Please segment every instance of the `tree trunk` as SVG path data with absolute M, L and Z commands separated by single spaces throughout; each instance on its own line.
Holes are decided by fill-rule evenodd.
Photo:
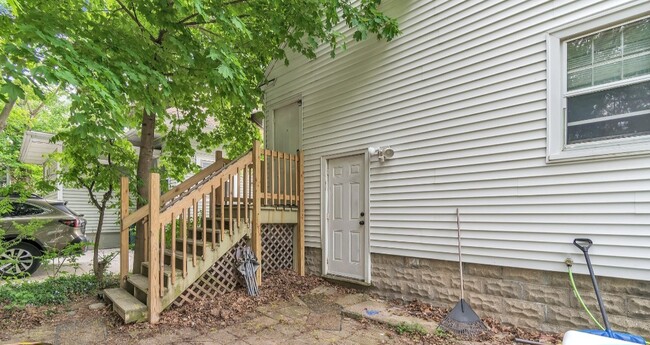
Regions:
M 154 135 L 156 115 L 143 110 L 143 115 L 141 131 L 139 159 L 137 169 L 137 179 L 138 183 L 137 192 L 138 194 L 137 209 L 147 204 L 149 199 L 149 190 L 150 173 L 153 163 Z M 134 252 L 133 269 L 133 273 L 140 273 L 141 269 L 141 263 L 148 260 L 144 257 L 145 235 L 145 228 L 143 222 L 139 222 L 136 226 L 136 240 Z
M 95 236 L 93 248 L 93 269 L 97 283 L 99 288 L 103 288 L 104 284 L 103 274 L 104 274 L 106 262 L 99 262 L 99 245 L 104 219 L 106 207 L 106 203 L 103 203 L 99 209 L 99 217 L 96 231 Z
M 2 110 L 2 112 L 0 112 L 0 133 L 3 132 L 6 127 L 10 113 L 15 104 L 17 100 L 18 99 L 12 99 L 7 103 L 5 104 Z

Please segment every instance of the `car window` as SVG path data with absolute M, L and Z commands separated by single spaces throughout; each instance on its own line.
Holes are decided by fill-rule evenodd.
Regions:
M 42 208 L 26 203 L 12 203 L 13 210 L 5 217 L 21 217 L 41 214 L 45 212 Z

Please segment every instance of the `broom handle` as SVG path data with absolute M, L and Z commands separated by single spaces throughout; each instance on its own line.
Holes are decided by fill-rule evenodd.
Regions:
M 457 207 L 456 212 L 456 217 L 458 240 L 458 251 L 460 274 L 460 281 L 461 299 L 464 299 L 464 287 L 463 266 L 461 248 L 461 240 L 460 219 L 459 210 Z

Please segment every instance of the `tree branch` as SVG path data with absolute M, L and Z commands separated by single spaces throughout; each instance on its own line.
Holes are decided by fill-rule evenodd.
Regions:
M 38 113 L 42 110 L 45 105 L 45 101 L 41 101 L 41 103 L 34 109 L 29 109 L 30 117 L 31 119 L 35 118 Z
M 194 17 L 198 16 L 198 13 L 194 13 L 194 14 L 188 16 L 182 19 L 175 24 L 183 24 L 187 21 L 194 18 Z
M 7 121 L 12 109 L 14 106 L 17 100 L 16 98 L 9 100 L 9 102 L 5 104 L 1 112 L 0 113 L 0 133 L 3 132 L 6 127 Z
M 187 22 L 183 25 L 188 27 L 192 26 L 196 26 L 200 25 L 216 23 L 219 20 L 217 19 L 211 19 L 213 20 L 203 21 L 199 21 Z M 236 16 L 239 18 L 243 18 L 250 17 L 250 15 L 246 14 Z
M 129 16 L 137 25 L 140 29 L 148 34 L 150 39 L 154 42 L 156 42 L 156 38 L 149 32 L 139 20 L 135 14 L 135 12 L 131 12 L 125 5 L 121 0 L 116 0 L 116 1 L 120 6 Z
M 162 43 L 164 36 L 167 32 L 166 30 L 162 29 L 161 29 L 158 34 L 158 36 L 154 41 L 154 43 L 159 44 L 157 45 L 162 45 Z
M 95 183 L 95 179 L 92 181 L 90 185 L 85 185 L 80 177 L 78 180 L 80 184 L 85 186 L 89 193 L 89 197 L 93 205 L 98 209 L 101 207 L 96 197 L 93 192 Z
M 246 2 L 249 0 L 235 0 L 225 3 L 224 4 L 225 6 L 237 4 Z

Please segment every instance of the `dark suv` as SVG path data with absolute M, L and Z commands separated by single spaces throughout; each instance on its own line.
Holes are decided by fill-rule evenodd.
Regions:
M 59 250 L 72 243 L 86 242 L 85 230 L 86 220 L 80 215 L 66 207 L 67 202 L 61 201 L 51 201 L 33 195 L 28 198 L 8 197 L 13 209 L 7 214 L 0 215 L 0 229 L 4 229 L 4 240 L 12 240 L 17 239 L 19 232 L 15 224 L 26 225 L 33 221 L 40 226 L 31 237 L 23 239 L 0 255 L 0 275 L 18 275 L 24 273 L 34 273 L 40 265 L 40 257 L 46 249 L 52 249 Z

